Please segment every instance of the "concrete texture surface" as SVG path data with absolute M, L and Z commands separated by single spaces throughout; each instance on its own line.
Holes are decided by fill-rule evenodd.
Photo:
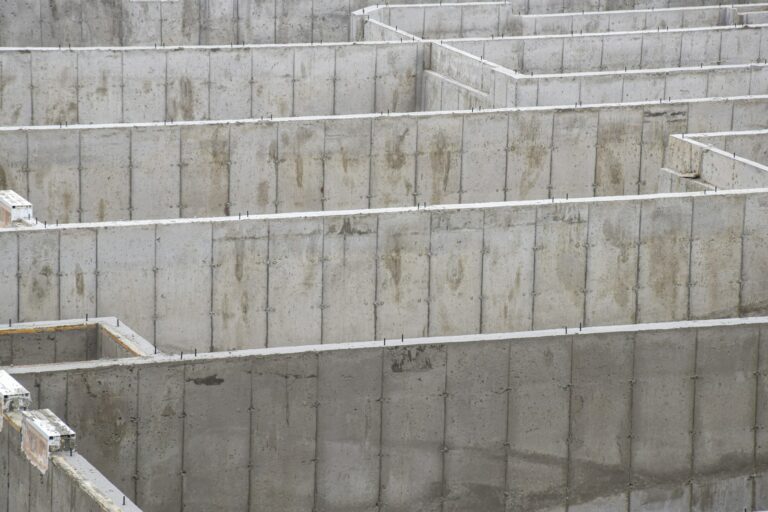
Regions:
M 491 335 L 412 339 L 310 347 L 266 349 L 225 354 L 165 356 L 129 361 L 71 363 L 11 370 L 15 378 L 56 392 L 34 398 L 36 402 L 66 416 L 81 436 L 81 451 L 147 511 L 183 508 L 187 510 L 374 510 L 381 506 L 391 510 L 549 510 L 566 506 L 578 510 L 613 510 L 631 505 L 641 510 L 731 510 L 766 506 L 762 441 L 766 318 L 688 322 Z M 102 421 L 105 414 L 122 424 L 117 437 L 111 422 Z

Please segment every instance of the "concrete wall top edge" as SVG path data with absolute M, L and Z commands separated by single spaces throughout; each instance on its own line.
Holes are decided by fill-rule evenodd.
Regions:
M 767 3 L 742 4 L 736 3 L 731 4 L 669 7 L 661 8 L 629 9 L 606 11 L 591 11 L 567 13 L 554 13 L 520 14 L 524 17 L 545 17 L 570 16 L 576 16 L 600 14 L 617 14 L 629 12 L 638 13 L 651 12 L 703 10 L 726 8 L 756 7 L 768 5 Z M 450 4 L 436 3 L 374 5 L 352 12 L 352 15 L 366 14 L 378 10 L 388 10 L 392 8 L 405 9 L 421 9 L 425 8 L 434 9 L 450 9 L 472 7 L 502 6 L 509 5 L 507 2 L 463 2 Z
M 659 105 L 660 101 L 636 101 L 632 102 L 584 104 L 578 105 L 553 105 L 493 108 L 473 110 L 456 110 L 377 113 L 283 117 L 266 118 L 186 121 L 125 123 L 109 123 L 49 125 L 0 126 L 0 131 L 14 131 L 78 130 L 113 128 L 144 128 L 164 126 L 173 127 L 246 124 L 264 124 L 332 120 L 383 118 L 423 118 L 447 116 L 456 114 L 473 116 L 486 115 L 490 113 L 501 113 L 543 111 L 551 111 L 555 112 L 566 111 L 596 110 L 614 108 L 629 108 Z M 748 95 L 744 96 L 711 97 L 665 100 L 660 104 L 671 105 L 683 105 L 693 103 L 712 103 L 726 101 L 744 101 L 768 99 L 768 95 Z
M 768 188 L 756 188 L 752 189 L 720 190 L 713 192 L 704 191 L 663 193 L 636 195 L 540 199 L 534 200 L 434 205 L 418 207 L 405 207 L 295 212 L 243 216 L 207 217 L 152 220 L 114 221 L 50 225 L 42 224 L 4 228 L 0 228 L 0 233 L 20 233 L 50 231 L 147 226 L 181 225 L 235 222 L 264 221 L 290 219 L 308 219 L 342 217 L 384 215 L 393 215 L 416 212 L 430 213 L 435 212 L 451 212 L 465 210 L 484 210 L 502 208 L 520 208 L 532 206 L 544 206 L 556 204 L 587 204 L 661 200 L 671 198 L 689 198 L 709 196 L 720 196 L 763 195 L 768 194 Z
M 15 375 L 35 374 L 44 371 L 74 371 L 82 369 L 132 367 L 147 365 L 177 364 L 226 360 L 235 360 L 244 358 L 313 353 L 423 345 L 440 345 L 485 342 L 513 341 L 522 342 L 544 338 L 563 337 L 561 338 L 601 334 L 630 334 L 646 332 L 745 326 L 760 326 L 768 324 L 768 317 L 749 317 L 745 318 L 730 318 L 606 326 L 565 328 L 486 334 L 426 337 L 309 345 L 289 346 L 191 354 L 168 355 L 164 354 L 134 358 L 59 363 L 44 365 L 31 365 L 7 369 L 8 373 Z

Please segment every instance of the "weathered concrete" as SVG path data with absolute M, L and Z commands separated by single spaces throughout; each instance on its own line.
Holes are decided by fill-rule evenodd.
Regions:
M 592 328 L 426 339 L 244 351 L 235 353 L 165 356 L 129 361 L 74 363 L 11 370 L 16 379 L 63 393 L 47 404 L 77 427 L 83 453 L 147 511 L 175 509 L 209 510 L 211 506 L 255 510 L 375 510 L 378 505 L 394 510 L 433 509 L 443 503 L 452 510 L 547 510 L 567 505 L 578 510 L 623 507 L 630 501 L 636 510 L 652 510 L 659 506 L 704 510 L 766 507 L 758 482 L 747 476 L 766 473 L 762 445 L 754 435 L 766 421 L 759 405 L 764 391 L 766 318 Z M 136 419 L 116 432 L 104 415 L 121 422 L 128 416 Z M 64 391 L 62 376 L 70 383 Z
M 568 325 L 663 321 L 765 313 L 765 253 L 759 252 L 767 235 L 763 229 L 765 189 L 750 191 L 541 201 L 363 211 L 289 214 L 180 221 L 84 224 L 0 230 L 0 246 L 19 245 L 19 255 L 38 255 L 0 261 L 5 285 L 16 288 L 23 301 L 3 310 L 1 316 L 26 321 L 58 317 L 59 279 L 48 277 L 46 268 L 56 277 L 58 257 L 63 261 L 74 251 L 97 251 L 84 274 L 99 276 L 87 291 L 97 297 L 90 314 L 119 316 L 164 351 L 219 350 L 232 347 L 231 332 L 247 333 L 247 338 L 236 341 L 238 348 L 356 340 L 359 336 L 390 337 L 473 333 L 490 324 L 499 331 Z M 347 330 L 349 287 L 355 288 L 356 328 Z M 536 241 L 522 245 L 498 226 L 519 226 L 521 239 Z M 727 277 L 728 287 L 707 278 L 707 268 Z M 82 245 L 65 245 L 58 241 L 87 232 Z M 616 298 L 611 313 L 599 310 L 606 296 Z M 533 277 L 508 281 L 492 278 L 495 274 Z M 247 309 L 247 314 L 232 315 L 232 301 Z M 354 248 L 355 257 L 346 257 L 341 243 Z M 726 202 L 732 214 L 722 215 Z M 731 243 L 743 236 L 745 244 Z

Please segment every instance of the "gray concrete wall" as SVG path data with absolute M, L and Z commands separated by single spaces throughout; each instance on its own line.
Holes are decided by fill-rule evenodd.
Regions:
M 697 67 L 701 65 L 746 64 L 762 61 L 768 56 L 768 48 L 761 35 L 768 27 L 760 25 L 753 27 L 738 26 L 708 28 L 672 29 L 661 31 L 630 32 L 506 38 L 446 39 L 445 43 L 474 54 L 515 71 L 525 74 L 571 73 L 610 70 Z
M 258 217 L 77 225 L 0 230 L 0 285 L 5 291 L 1 317 L 29 321 L 59 317 L 60 302 L 74 295 L 67 269 L 77 264 L 88 280 L 82 294 L 94 300 L 91 315 L 116 315 L 168 353 L 338 342 L 404 336 L 425 336 L 538 329 L 557 326 L 598 325 L 756 315 L 768 313 L 765 224 L 768 201 L 764 190 L 701 195 L 579 199 L 330 213 L 286 214 Z
M 5 416 L 4 426 L 0 432 L 0 512 L 32 511 L 37 512 L 141 512 L 127 496 L 123 504 L 123 494 L 83 457 L 78 453 L 71 454 L 65 453 L 51 455 L 47 472 L 42 474 L 29 463 L 21 449 L 21 420 L 18 413 L 11 413 Z
M 596 107 L 542 108 L 432 114 L 425 113 L 263 121 L 50 128 L 0 128 L 0 188 L 15 189 L 31 201 L 41 222 L 55 223 L 272 213 L 409 206 L 425 202 L 429 204 L 654 193 L 669 134 L 677 133 L 768 128 L 768 95 L 738 98 L 607 105 Z M 72 300 L 62 303 L 61 318 L 84 317 L 87 311 L 94 315 L 92 297 L 75 294 L 74 267 L 62 279 Z M 0 297 L 6 311 L 15 302 Z M 82 255 L 87 265 L 94 264 Z
M 340 346 L 314 347 L 306 351 L 271 350 L 132 361 L 128 364 L 61 365 L 61 369 L 14 369 L 15 378 L 47 393 L 34 396 L 36 405 L 50 407 L 78 429 L 83 453 L 146 510 L 349 511 L 385 509 L 392 511 L 433 510 L 551 510 L 567 506 L 570 510 L 635 510 L 759 510 L 768 506 L 767 454 L 764 441 L 768 327 L 764 319 L 630 326 L 620 328 L 481 336 L 364 343 L 347 350 Z
M 79 321 L 73 320 L 53 322 L 19 323 L 0 326 L 0 366 L 34 365 L 75 361 L 131 357 L 152 354 L 154 349 L 148 342 L 124 325 L 116 325 L 117 321 L 113 318 L 102 318 Z
M 145 48 L 0 50 L 0 66 L 3 82 L 0 121 L 1 125 L 48 125 L 84 123 L 110 123 L 321 115 L 417 110 L 417 90 L 423 56 L 419 43 L 393 43 L 369 44 L 341 44 L 231 47 L 203 47 Z
M 299 2 L 254 0 L 180 0 L 175 2 L 119 0 L 7 0 L 0 18 L 0 46 L 86 46 L 271 43 L 339 41 L 350 40 L 349 14 L 368 5 L 365 1 L 303 0 Z M 693 4 L 692 0 L 580 0 L 576 1 L 544 0 L 529 4 L 526 0 L 512 0 L 512 9 L 523 12 L 560 12 L 571 12 L 678 6 Z M 716 4 L 715 0 L 694 3 Z
M 353 13 L 353 22 L 361 23 L 356 17 L 373 19 L 425 39 L 438 39 L 474 37 L 571 34 L 677 28 L 714 26 L 731 23 L 733 8 L 718 5 L 634 10 L 624 11 L 570 12 L 563 14 L 520 14 L 519 6 L 509 3 L 489 2 L 485 3 L 371 6 Z M 536 2 L 532 7 L 540 4 Z
M 712 144 L 703 143 L 698 141 L 696 135 L 692 138 L 684 137 L 680 135 L 672 135 L 665 156 L 665 167 L 701 180 L 716 187 L 732 189 L 757 188 L 768 186 L 768 167 L 748 159 L 734 152 L 726 151 Z M 727 140 L 731 137 L 718 136 L 711 139 Z M 699 140 L 714 142 L 708 137 L 703 137 Z

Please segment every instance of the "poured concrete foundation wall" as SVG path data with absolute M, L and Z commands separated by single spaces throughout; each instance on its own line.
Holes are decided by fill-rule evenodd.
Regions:
M 16 369 L 13 376 L 32 389 L 48 390 L 35 398 L 36 405 L 50 407 L 78 429 L 83 453 L 146 511 L 187 510 L 309 510 L 360 511 L 383 507 L 390 511 L 445 510 L 549 510 L 566 506 L 573 510 L 620 510 L 632 503 L 632 510 L 758 510 L 768 506 L 768 453 L 765 448 L 768 330 L 764 318 L 590 330 L 438 339 L 364 343 L 347 350 L 338 346 L 291 353 L 270 350 L 169 359 L 132 361 L 130 365 L 94 363 L 60 365 L 60 369 Z
M 763 164 L 768 163 L 768 131 L 764 130 L 754 130 L 750 131 L 735 131 L 723 133 L 691 134 L 686 136 L 687 139 L 693 139 L 704 144 L 711 145 L 726 152 Z
M 21 450 L 21 417 L 16 413 L 10 413 L 6 415 L 0 438 L 0 511 L 7 512 L 34 511 L 39 512 L 141 512 L 127 497 L 123 503 L 124 495 L 81 455 L 64 453 L 54 454 L 50 457 L 48 470 L 43 474 L 30 464 L 25 455 Z
M 573 12 L 564 14 L 520 15 L 518 7 L 508 3 L 488 2 L 488 3 L 407 5 L 395 6 L 368 7 L 354 13 L 352 20 L 359 27 L 363 27 L 362 19 L 370 18 L 425 39 L 440 39 L 474 37 L 572 34 L 626 31 L 714 26 L 733 23 L 735 8 L 724 6 L 702 6 L 668 9 L 643 9 L 624 11 L 592 12 Z M 757 9 L 765 4 L 751 6 Z M 743 5 L 742 10 L 751 8 Z
M 670 134 L 714 130 L 742 130 L 768 127 L 768 97 L 755 97 L 590 107 L 546 108 L 434 114 L 377 115 L 318 119 L 290 119 L 233 123 L 196 123 L 24 129 L 0 129 L 0 187 L 16 190 L 33 202 L 38 219 L 47 223 L 249 214 L 407 206 L 422 204 L 538 199 L 552 197 L 602 196 L 656 192 L 657 176 Z M 81 317 L 92 308 L 79 299 L 71 306 L 63 305 L 62 318 Z
M 1 125 L 51 125 L 56 124 L 137 122 L 343 114 L 417 110 L 417 85 L 421 74 L 423 49 L 420 43 L 390 44 L 259 46 L 239 48 L 226 47 L 138 49 L 1 50 L 0 61 L 4 83 L 0 113 Z
M 722 64 L 748 64 L 768 58 L 768 38 L 762 37 L 763 32 L 768 31 L 768 26 L 752 26 L 682 29 L 654 31 L 552 36 L 445 40 L 447 44 L 485 58 L 497 64 L 524 74 L 545 74 L 570 72 L 609 71 L 683 67 Z
M 766 234 L 762 228 L 768 214 L 768 194 L 763 190 L 700 196 L 660 196 L 439 207 L 331 213 L 125 224 L 96 224 L 0 231 L 0 285 L 6 292 L 0 305 L 0 317 L 29 321 L 62 316 L 60 300 L 75 295 L 72 268 L 77 265 L 85 280 L 82 295 L 92 301 L 91 314 L 118 316 L 166 353 L 338 342 L 404 336 L 425 336 L 538 329 L 559 326 L 597 325 L 754 315 L 768 313 L 768 272 L 765 267 Z

